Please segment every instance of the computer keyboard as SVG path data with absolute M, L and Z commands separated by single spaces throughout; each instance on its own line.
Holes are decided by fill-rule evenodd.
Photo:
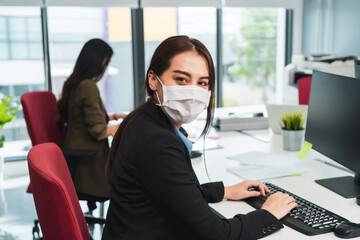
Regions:
M 293 209 L 290 213 L 280 220 L 283 224 L 292 228 L 298 231 L 307 235 L 316 235 L 325 233 L 332 232 L 337 224 L 344 221 L 348 221 L 348 220 L 317 205 L 312 203 L 285 190 L 275 185 L 270 183 L 264 182 L 264 183 L 272 193 L 281 192 L 286 193 L 294 197 L 298 205 L 297 207 Z M 248 204 L 257 209 L 261 208 L 262 205 L 266 199 L 269 195 L 252 198 L 244 199 Z

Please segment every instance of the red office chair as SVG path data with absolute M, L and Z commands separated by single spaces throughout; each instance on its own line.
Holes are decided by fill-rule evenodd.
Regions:
M 299 96 L 299 104 L 302 105 L 307 105 L 309 104 L 309 100 L 311 87 L 311 81 L 312 77 L 310 76 L 305 76 L 307 77 L 303 77 L 297 80 L 297 84 Z
M 51 91 L 34 91 L 25 93 L 21 97 L 21 101 L 28 131 L 33 146 L 42 143 L 49 142 L 53 142 L 60 146 L 62 145 L 64 138 L 64 134 L 59 129 L 56 125 L 57 109 L 57 101 L 54 95 Z
M 60 146 L 62 145 L 64 139 L 64 135 L 59 129 L 56 125 L 57 107 L 57 101 L 54 95 L 51 91 L 34 91 L 32 92 L 27 92 L 21 96 L 21 101 L 24 115 L 29 136 L 31 140 L 33 146 L 43 143 L 49 142 L 53 142 Z M 30 183 L 27 192 L 32 193 Z
M 90 235 L 86 223 L 92 224 L 96 223 L 101 224 L 105 224 L 105 219 L 101 219 L 90 217 L 84 217 L 77 196 L 67 165 L 61 150 L 55 143 L 44 143 L 35 146 L 29 151 L 28 158 L 28 165 L 34 201 L 44 239 L 59 240 L 70 239 L 81 240 L 90 239 Z
M 55 142 L 60 148 L 65 137 L 65 132 L 60 131 L 56 124 L 57 112 L 57 101 L 54 94 L 50 91 L 35 91 L 24 93 L 21 97 L 21 101 L 23 108 L 24 116 L 28 132 L 33 146 L 43 143 L 50 142 Z M 71 176 L 75 175 L 74 174 L 76 160 L 80 157 L 93 156 L 97 153 L 95 150 L 69 150 L 63 149 L 62 151 L 67 161 Z M 85 196 L 83 193 L 79 200 L 96 201 L 100 202 L 100 217 L 104 217 L 104 202 L 108 199 L 102 198 L 98 198 L 94 196 Z M 27 190 L 28 194 L 32 192 L 30 184 Z M 35 219 L 35 231 L 37 222 Z
M 24 93 L 21 97 L 21 101 L 23 108 L 24 116 L 29 136 L 33 146 L 43 143 L 50 142 L 54 142 L 60 147 L 61 147 L 65 137 L 65 130 L 61 131 L 56 124 L 57 112 L 57 101 L 54 94 L 50 91 L 35 91 Z M 70 150 L 62 149 L 63 153 L 66 159 L 72 176 L 75 168 L 75 162 L 78 157 L 94 156 L 97 152 L 94 150 Z M 31 186 L 29 185 L 27 192 L 31 193 Z M 81 200 L 87 200 L 86 198 Z

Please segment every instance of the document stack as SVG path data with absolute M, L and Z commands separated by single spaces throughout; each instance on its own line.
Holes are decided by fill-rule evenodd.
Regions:
M 214 127 L 218 127 L 220 131 L 226 131 L 245 130 L 262 129 L 269 128 L 269 124 L 268 119 L 264 116 L 262 112 L 256 112 L 252 113 L 243 113 L 239 114 L 233 113 L 229 113 L 226 115 L 220 115 L 214 122 Z

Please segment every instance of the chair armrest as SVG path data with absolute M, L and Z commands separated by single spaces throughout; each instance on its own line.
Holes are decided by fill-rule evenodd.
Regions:
M 101 218 L 95 217 L 91 215 L 84 214 L 85 219 L 88 224 L 101 224 L 101 225 L 105 224 L 106 220 L 105 218 Z
M 96 150 L 76 150 L 66 149 L 62 149 L 63 154 L 65 158 L 68 157 L 72 158 L 75 157 L 89 157 L 94 156 L 98 153 L 97 152 Z

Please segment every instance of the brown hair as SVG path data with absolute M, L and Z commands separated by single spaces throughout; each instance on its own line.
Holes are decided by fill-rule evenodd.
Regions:
M 83 80 L 88 79 L 98 78 L 102 76 L 106 69 L 113 54 L 113 50 L 106 42 L 101 39 L 91 39 L 85 43 L 79 55 L 75 64 L 74 70 L 65 82 L 62 91 L 61 96 L 57 104 L 58 112 L 58 116 L 57 123 L 58 127 L 62 129 L 64 125 L 68 120 L 68 110 L 71 93 Z
M 209 90 L 211 91 L 211 95 L 209 105 L 207 109 L 207 117 L 206 124 L 202 132 L 201 136 L 205 136 L 208 132 L 212 123 L 213 117 L 213 110 L 215 102 L 214 100 L 215 86 L 215 72 L 212 57 L 207 49 L 199 40 L 190 38 L 187 36 L 174 36 L 166 39 L 158 46 L 153 55 L 148 69 L 146 75 L 146 81 L 144 87 L 149 97 L 148 101 L 154 101 L 154 91 L 150 89 L 148 75 L 151 70 L 158 76 L 160 76 L 170 67 L 171 61 L 178 54 L 189 51 L 195 51 L 206 60 L 209 72 Z M 131 112 L 123 121 L 117 131 L 113 139 L 108 160 L 107 160 L 105 168 L 109 184 L 110 182 L 110 176 L 115 165 L 117 156 L 122 142 L 123 137 L 130 123 L 142 113 L 146 103 L 144 103 Z

